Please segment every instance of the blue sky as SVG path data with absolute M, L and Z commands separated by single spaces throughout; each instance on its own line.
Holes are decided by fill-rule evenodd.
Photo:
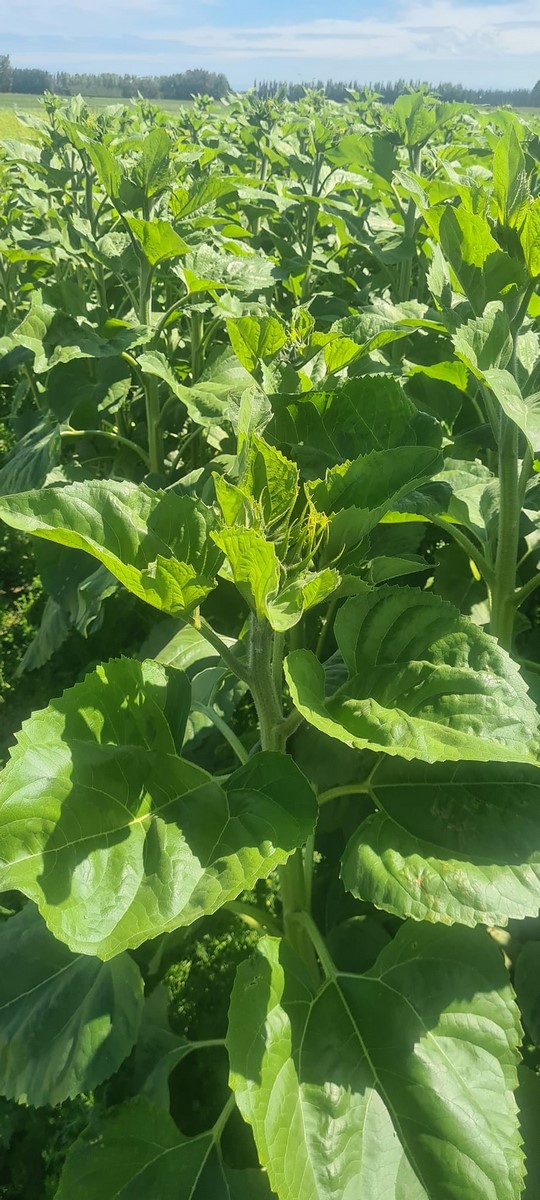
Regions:
M 233 87 L 249 87 L 255 78 L 369 80 L 418 77 L 435 82 L 450 80 L 478 86 L 532 86 L 540 76 L 540 0 L 378 0 L 230 0 L 0 0 L 2 32 L 0 49 L 9 52 L 15 66 L 37 65 L 55 69 L 164 74 L 196 67 L 225 71 Z

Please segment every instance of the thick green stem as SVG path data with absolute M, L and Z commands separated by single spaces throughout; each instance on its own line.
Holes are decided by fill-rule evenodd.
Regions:
M 153 376 L 144 376 L 144 385 L 148 445 L 149 467 L 151 473 L 162 474 L 164 466 L 162 433 L 160 421 L 160 405 L 157 379 Z M 139 319 L 142 325 L 151 326 L 152 322 L 152 267 L 141 253 L 140 264 L 139 293 Z
M 519 537 L 520 507 L 518 464 L 518 427 L 502 412 L 499 445 L 499 474 L 500 500 L 497 549 L 494 578 L 491 593 L 491 632 L 507 650 L 511 647 L 515 610 L 515 595 L 517 554 Z
M 85 199 L 85 206 L 87 221 L 88 219 L 93 235 L 95 231 L 95 222 L 93 200 L 93 182 L 91 170 L 88 165 L 88 162 L 85 156 L 84 161 Z
M 302 283 L 301 298 L 303 303 L 309 299 L 311 291 L 312 259 L 313 255 L 315 233 L 318 215 L 317 207 L 314 202 L 309 204 L 306 216 L 306 227 L 305 248 L 306 270 Z M 314 200 L 318 196 L 321 165 L 321 156 L 316 153 L 312 183 L 312 189 L 311 194 Z
M 494 578 L 491 588 L 491 617 L 490 630 L 506 650 L 511 648 L 516 607 L 516 579 L 520 521 L 523 485 L 520 479 L 518 451 L 518 429 L 514 422 L 501 409 L 498 444 L 499 468 L 499 515 L 497 548 Z M 516 381 L 518 377 L 518 342 L 521 325 L 528 304 L 529 294 L 527 290 L 517 314 L 513 332 L 513 351 L 511 368 Z
M 414 251 L 413 251 L 404 258 L 401 265 L 398 292 L 400 302 L 409 299 L 412 277 L 412 270 Z M 404 219 L 404 239 L 409 242 L 414 242 L 416 215 L 416 205 L 412 195 L 409 200 Z M 415 147 L 409 151 L 410 170 L 417 174 L 421 173 L 422 156 L 420 147 Z
M 144 450 L 130 439 L 118 433 L 111 431 L 96 429 L 86 429 L 80 430 L 68 429 L 66 430 L 61 430 L 60 436 L 62 439 L 71 438 L 94 437 L 100 437 L 112 441 L 117 444 L 126 446 L 142 460 L 148 469 L 149 463 L 148 456 Z
M 297 917 L 297 922 L 304 930 L 316 952 L 318 958 L 321 964 L 324 974 L 327 979 L 334 979 L 338 972 L 325 943 L 324 939 L 315 923 L 309 914 L 305 913 L 300 913 Z
M 250 684 L 259 722 L 261 749 L 286 753 L 286 736 L 281 698 L 276 687 L 276 659 L 281 651 L 281 642 L 275 653 L 273 631 L 267 621 L 252 618 L 250 648 Z M 303 851 L 299 848 L 292 854 L 287 863 L 279 868 L 279 881 L 285 935 L 304 961 L 315 983 L 319 982 L 319 971 L 311 940 L 304 926 L 296 919 L 299 912 L 307 913 L 309 909 Z
M 203 365 L 204 320 L 203 314 L 194 309 L 191 318 L 191 380 L 192 384 L 197 382 L 201 374 Z
M 238 658 L 217 633 L 216 634 L 205 618 L 198 616 L 198 618 L 194 618 L 187 622 L 201 634 L 218 652 L 223 661 L 229 668 L 232 673 L 242 680 L 249 683 L 250 679 L 249 671 L 244 663 Z

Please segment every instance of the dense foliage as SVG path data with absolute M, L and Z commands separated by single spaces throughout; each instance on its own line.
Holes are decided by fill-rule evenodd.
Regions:
M 385 107 L 366 95 L 341 106 L 311 94 L 298 103 L 233 98 L 216 110 L 204 100 L 175 120 L 146 102 L 93 114 L 81 101 L 47 100 L 46 118 L 30 118 L 34 142 L 6 142 L 2 151 L 0 378 L 12 442 L 0 470 L 0 517 L 31 544 L 48 603 L 20 670 L 37 671 L 79 631 L 94 645 L 112 604 L 146 616 L 145 640 L 124 656 L 118 626 L 88 672 L 24 721 L 0 781 L 1 980 L 0 1093 L 38 1110 L 80 1096 L 56 1200 L 155 1197 L 290 1200 L 532 1200 L 538 1191 L 540 858 L 539 580 L 540 318 L 540 143 L 537 130 L 506 110 L 483 113 L 418 92 Z M 207 924 L 214 914 L 246 931 L 211 976 L 219 1001 L 202 1027 L 184 1000 L 185 1024 L 170 1026 L 165 985 L 212 961 Z M 170 1084 L 182 1072 L 181 1104 Z

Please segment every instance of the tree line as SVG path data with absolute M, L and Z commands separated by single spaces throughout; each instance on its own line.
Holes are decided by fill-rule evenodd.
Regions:
M 196 69 L 165 76 L 140 76 L 132 74 L 119 74 L 108 72 L 98 74 L 57 72 L 52 73 L 40 68 L 20 68 L 12 66 L 9 55 L 0 55 L 0 92 L 8 92 L 39 95 L 48 92 L 66 96 L 81 94 L 94 97 L 131 98 L 139 94 L 148 99 L 188 99 L 195 94 L 203 94 L 218 99 L 226 95 L 231 89 L 225 74 Z
M 540 106 L 540 80 L 534 88 L 496 89 L 468 88 L 460 84 L 445 82 L 433 85 L 418 81 L 400 79 L 394 82 L 375 81 L 369 84 L 367 90 L 378 95 L 386 103 L 391 104 L 401 95 L 407 92 L 424 88 L 436 93 L 445 101 L 452 100 L 469 103 L 496 106 L 503 104 L 508 104 L 514 107 Z M 321 80 L 289 84 L 275 80 L 254 81 L 254 89 L 259 99 L 280 98 L 297 101 L 310 89 L 325 94 L 328 99 L 341 102 L 350 98 L 351 92 L 364 93 L 367 85 L 354 80 L 348 82 L 329 80 L 325 82 Z
M 18 68 L 11 64 L 9 54 L 0 55 L 0 92 L 35 94 L 50 92 L 65 96 L 81 94 L 94 97 L 131 98 L 139 94 L 148 99 L 188 99 L 193 95 L 205 94 L 219 100 L 231 90 L 225 74 L 198 69 L 162 76 L 143 76 L 105 72 L 96 74 L 59 72 L 51 73 L 41 68 Z M 436 92 L 442 99 L 495 106 L 505 104 L 515 107 L 540 106 L 540 79 L 533 88 L 495 89 L 468 88 L 460 84 L 442 82 L 435 86 L 416 81 L 400 79 L 394 82 L 375 81 L 369 84 L 367 90 L 378 95 L 386 103 L 393 103 L 399 95 L 424 87 Z M 324 93 L 328 99 L 340 102 L 347 100 L 352 92 L 366 92 L 366 85 L 354 80 L 348 82 L 331 80 L 305 81 L 297 84 L 274 80 L 256 81 L 253 89 L 259 99 L 280 98 L 297 101 L 308 91 Z

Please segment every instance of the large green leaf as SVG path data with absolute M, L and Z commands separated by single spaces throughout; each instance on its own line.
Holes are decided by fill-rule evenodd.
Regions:
M 531 277 L 536 279 L 540 273 L 540 197 L 537 197 L 529 206 L 524 217 L 523 225 L 520 234 L 520 239 L 528 271 Z
M 156 195 L 166 187 L 169 181 L 169 156 L 171 148 L 171 143 L 165 128 L 156 125 L 143 139 L 141 147 L 141 157 L 138 166 L 138 173 L 147 196 Z
M 129 217 L 128 223 L 135 238 L 149 263 L 153 266 L 164 260 L 178 257 L 186 254 L 188 250 L 187 244 L 176 232 L 168 221 L 160 220 L 149 221 L 137 218 Z
M 192 1138 L 184 1137 L 168 1113 L 143 1097 L 138 1097 L 110 1110 L 90 1125 L 70 1149 L 62 1174 L 55 1200 L 172 1200 L 192 1200 L 204 1168 L 216 1144 L 218 1134 L 211 1130 Z
M 77 483 L 61 488 L 50 488 L 0 498 L 0 516 L 8 525 L 38 537 L 87 552 L 103 564 L 130 591 L 153 606 L 171 614 L 188 610 L 198 604 L 214 586 L 213 577 L 221 557 L 207 534 L 213 523 L 212 511 L 195 499 L 170 492 L 155 492 L 143 485 L 110 480 Z
M 294 702 L 303 716 L 317 728 L 351 746 L 379 750 L 408 759 L 417 758 L 427 762 L 467 759 L 477 761 L 539 763 L 538 714 L 516 665 L 495 640 L 463 616 L 454 607 L 430 593 L 404 587 L 383 587 L 350 599 L 340 611 L 334 625 L 338 644 L 349 673 L 349 680 L 333 695 L 325 697 L 324 669 L 311 651 L 293 651 L 286 660 L 286 672 Z
M 41 293 L 34 291 L 30 309 L 12 333 L 0 339 L 0 351 L 2 372 L 8 372 L 23 363 L 32 363 L 35 374 L 42 375 L 59 365 L 82 359 L 94 359 L 99 360 L 116 358 L 131 346 L 147 340 L 149 333 L 145 328 L 119 324 L 109 337 L 101 335 L 88 321 L 74 318 L 50 304 L 43 303 Z
M 440 428 L 434 420 L 418 410 L 395 379 L 387 375 L 361 377 L 341 383 L 334 391 L 314 391 L 296 396 L 272 396 L 274 416 L 268 432 L 280 443 L 287 445 L 299 461 L 320 474 L 321 467 L 333 465 L 375 451 L 419 444 L 440 445 Z
M 391 107 L 384 110 L 382 115 L 384 123 L 391 129 L 396 131 L 405 145 L 411 147 L 423 145 L 432 136 L 435 131 L 462 111 L 462 105 L 451 101 L 435 103 L 432 96 L 427 97 L 420 91 L 400 95 Z
M 325 479 L 309 484 L 308 491 L 318 511 L 329 514 L 352 508 L 371 514 L 369 522 L 371 527 L 409 491 L 432 478 L 442 466 L 440 452 L 436 447 L 404 446 L 388 450 L 372 451 L 353 460 L 341 463 L 327 471 Z
M 486 217 L 469 211 L 462 205 L 456 208 L 445 205 L 441 216 L 438 232 L 442 248 L 461 288 L 469 300 L 475 313 L 479 315 L 483 312 L 488 302 L 497 299 L 508 290 L 511 285 L 522 282 L 523 273 L 520 265 L 501 249 L 493 237 Z
M 496 368 L 485 370 L 483 377 L 487 385 L 493 393 L 507 416 L 522 430 L 534 451 L 540 450 L 540 393 L 536 392 L 530 396 L 524 397 L 517 381 L 509 371 Z
M 251 372 L 255 371 L 260 362 L 266 363 L 271 361 L 286 343 L 286 335 L 282 325 L 274 316 L 259 318 L 247 316 L 227 321 L 227 328 L 232 346 L 242 366 Z
M 493 168 L 493 183 L 499 221 L 503 224 L 512 227 L 520 225 L 528 204 L 530 196 L 527 179 L 524 153 L 514 127 L 510 126 L 503 137 L 498 140 L 494 151 Z
M 507 314 L 501 302 L 495 301 L 486 306 L 482 316 L 470 320 L 465 324 L 459 327 L 452 339 L 458 357 L 477 375 L 490 368 L 506 368 L 511 359 L 513 347 L 511 330 Z
M 342 876 L 345 887 L 352 893 L 402 917 L 471 925 L 478 923 L 505 925 L 509 919 L 536 915 L 540 906 L 540 784 L 536 769 L 505 764 L 445 763 L 428 766 L 417 761 L 406 764 L 385 757 L 374 772 L 370 790 L 378 811 L 366 819 L 351 838 L 343 857 Z
M 515 1099 L 519 1020 L 500 953 L 482 931 L 408 926 L 403 927 L 367 975 L 332 975 L 315 996 L 288 946 L 268 937 L 261 941 L 255 957 L 240 965 L 232 998 L 228 1039 L 232 1084 L 242 1116 L 252 1125 L 260 1159 L 280 1200 L 459 1200 L 518 1200 L 523 1169 Z
M 102 666 L 24 724 L 0 783 L 0 888 L 18 889 L 35 901 L 53 933 L 73 950 L 106 958 L 214 911 L 284 862 L 314 829 L 317 805 L 310 785 L 289 757 L 272 753 L 256 754 L 220 786 L 207 772 L 178 756 L 189 709 L 189 683 L 183 673 L 150 661 L 142 663 L 121 659 Z
M 472 530 L 481 539 L 485 539 L 485 525 L 482 508 L 482 500 L 488 487 L 492 485 L 496 478 L 488 468 L 479 461 L 464 461 L 447 457 L 442 470 L 436 477 L 436 481 L 447 485 L 452 490 L 444 511 L 450 518 Z
M 232 388 L 228 384 L 217 382 L 200 382 L 190 387 L 180 382 L 163 354 L 157 351 L 149 351 L 138 356 L 138 366 L 144 373 L 158 378 L 165 382 L 170 390 L 185 406 L 190 419 L 205 428 L 229 422 L 235 414 L 230 402 Z
M 143 1002 L 143 982 L 137 965 L 129 955 L 123 953 L 106 964 L 93 957 L 72 954 L 67 947 L 53 937 L 31 903 L 0 926 L 0 952 L 2 963 L 0 982 L 0 1093 L 36 1106 L 59 1104 L 67 1098 L 92 1089 L 115 1072 L 134 1045 L 141 1018 Z
M 413 490 L 428 482 L 442 467 L 442 458 L 437 447 L 405 446 L 381 451 L 373 451 L 349 462 L 340 463 L 326 472 L 324 480 L 317 480 L 307 485 L 307 492 L 317 511 L 330 517 L 327 539 L 324 548 L 325 561 L 356 566 L 359 548 L 368 535 L 385 515 L 401 505 Z

